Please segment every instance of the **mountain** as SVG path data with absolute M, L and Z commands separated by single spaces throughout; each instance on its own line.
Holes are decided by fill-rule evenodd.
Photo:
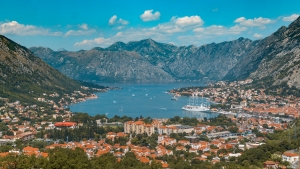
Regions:
M 36 55 L 61 72 L 72 78 L 85 81 L 133 81 L 144 82 L 199 80 L 207 78 L 211 80 L 233 80 L 249 78 L 258 79 L 272 79 L 272 84 L 278 84 L 284 81 L 291 85 L 296 86 L 300 88 L 300 78 L 298 78 L 299 42 L 299 18 L 287 27 L 283 27 L 268 37 L 260 40 L 253 41 L 249 39 L 241 38 L 236 40 L 219 43 L 214 43 L 203 45 L 199 47 L 193 46 L 177 46 L 170 44 L 160 43 L 150 39 L 125 43 L 121 42 L 117 42 L 106 48 L 97 47 L 90 50 L 81 50 L 76 52 L 62 51 L 54 51 L 48 48 L 38 47 L 30 48 Z
M 174 79 L 167 73 L 158 67 L 153 65 L 148 62 L 139 54 L 133 51 L 114 51 L 104 50 L 101 48 L 94 48 L 94 49 L 85 51 L 83 50 L 76 52 L 64 52 L 54 51 L 48 48 L 35 47 L 30 49 L 38 56 L 55 68 L 66 75 L 72 78 L 85 81 L 106 81 L 110 82 L 115 81 L 129 81 L 142 82 L 165 81 L 174 81 Z
M 300 67 L 300 17 L 297 19 L 287 27 L 282 27 L 271 35 L 261 40 L 256 42 L 257 44 L 255 48 L 248 53 L 246 57 L 235 65 L 227 74 L 224 78 L 228 80 L 243 79 L 249 77 L 255 79 L 270 79 L 273 85 L 284 83 L 286 83 L 290 86 L 294 86 L 300 89 L 300 73 L 299 75 Z
M 0 98 L 9 98 L 13 100 L 25 101 L 27 103 L 33 100 L 34 97 L 42 96 L 43 93 L 49 94 L 55 92 L 60 94 L 67 93 L 72 93 L 76 89 L 80 89 L 80 85 L 78 83 L 62 74 L 48 65 L 38 57 L 37 57 L 28 49 L 16 43 L 9 39 L 4 36 L 0 35 L 0 88 Z
M 76 52 L 60 51 L 54 51 L 48 48 L 38 47 L 34 47 L 30 48 L 33 53 L 64 74 L 72 78 L 85 81 L 123 81 L 146 82 L 155 82 L 181 80 L 199 80 L 208 77 L 211 79 L 220 79 L 224 77 L 229 70 L 235 66 L 235 64 L 243 58 L 247 52 L 253 49 L 252 41 L 248 39 L 240 38 L 236 40 L 217 44 L 215 43 L 204 45 L 198 48 L 195 46 L 184 46 L 178 47 L 170 44 L 160 43 L 150 39 L 126 43 L 121 42 L 117 42 L 107 48 L 103 48 L 97 47 L 90 50 L 81 50 Z

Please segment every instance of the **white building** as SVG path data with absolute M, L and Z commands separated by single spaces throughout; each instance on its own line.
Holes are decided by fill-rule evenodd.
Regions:
M 282 156 L 282 160 L 285 161 L 290 162 L 288 163 L 292 164 L 297 161 L 299 160 L 299 155 L 296 153 L 292 151 L 286 151 L 288 152 L 284 152 Z

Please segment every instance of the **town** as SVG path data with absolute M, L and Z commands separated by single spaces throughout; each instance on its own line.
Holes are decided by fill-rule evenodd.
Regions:
M 131 152 L 139 162 L 150 165 L 158 163 L 161 168 L 176 168 L 176 164 L 167 157 L 172 157 L 197 164 L 197 161 L 213 165 L 229 163 L 243 159 L 249 149 L 256 149 L 267 144 L 269 140 L 276 140 L 280 144 L 290 144 L 298 141 L 298 136 L 299 98 L 293 95 L 281 96 L 267 95 L 263 89 L 242 89 L 243 85 L 252 83 L 252 79 L 229 83 L 219 82 L 204 88 L 190 88 L 186 90 L 173 90 L 169 92 L 178 95 L 203 96 L 213 102 L 211 112 L 220 112 L 219 116 L 211 119 L 194 117 L 192 118 L 175 116 L 169 119 L 156 119 L 148 117 L 140 117 L 134 118 L 125 116 L 109 118 L 104 115 L 98 115 L 92 117 L 84 113 L 72 113 L 67 105 L 98 97 L 94 94 L 86 94 L 80 91 L 75 91 L 70 95 L 61 96 L 56 93 L 44 94 L 36 100 L 49 106 L 25 105 L 17 101 L 12 103 L 3 101 L 0 108 L 1 116 L 1 122 L 0 157 L 4 158 L 12 154 L 49 158 L 49 151 L 58 148 L 70 149 L 81 148 L 89 159 L 100 157 L 106 154 L 111 154 L 120 162 Z M 299 156 L 296 146 L 286 146 L 291 149 L 281 149 L 268 155 L 273 158 L 260 157 L 259 162 L 257 166 L 265 168 L 294 168 L 298 166 Z M 251 166 L 249 160 L 241 165 L 245 167 Z M 82 87 L 83 91 L 89 87 Z M 252 163 L 258 162 L 253 160 Z

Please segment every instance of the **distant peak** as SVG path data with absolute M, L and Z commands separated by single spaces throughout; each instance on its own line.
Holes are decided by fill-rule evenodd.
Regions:
M 126 46 L 127 45 L 123 42 L 120 41 L 116 42 L 109 46 L 108 48 L 117 48 Z
M 125 43 L 120 41 L 118 41 L 113 44 L 114 45 L 125 45 Z
M 96 47 L 92 48 L 92 50 L 96 50 L 100 51 L 105 50 L 103 48 L 99 47 Z
M 67 51 L 67 50 L 63 48 L 61 48 L 57 49 L 58 52 Z
M 139 42 L 145 43 L 151 45 L 158 43 L 157 42 L 150 38 L 142 40 Z

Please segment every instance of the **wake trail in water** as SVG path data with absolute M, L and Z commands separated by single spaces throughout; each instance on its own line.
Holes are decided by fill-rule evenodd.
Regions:
M 167 110 L 167 108 L 165 108 L 153 107 L 154 108 L 163 110 Z

